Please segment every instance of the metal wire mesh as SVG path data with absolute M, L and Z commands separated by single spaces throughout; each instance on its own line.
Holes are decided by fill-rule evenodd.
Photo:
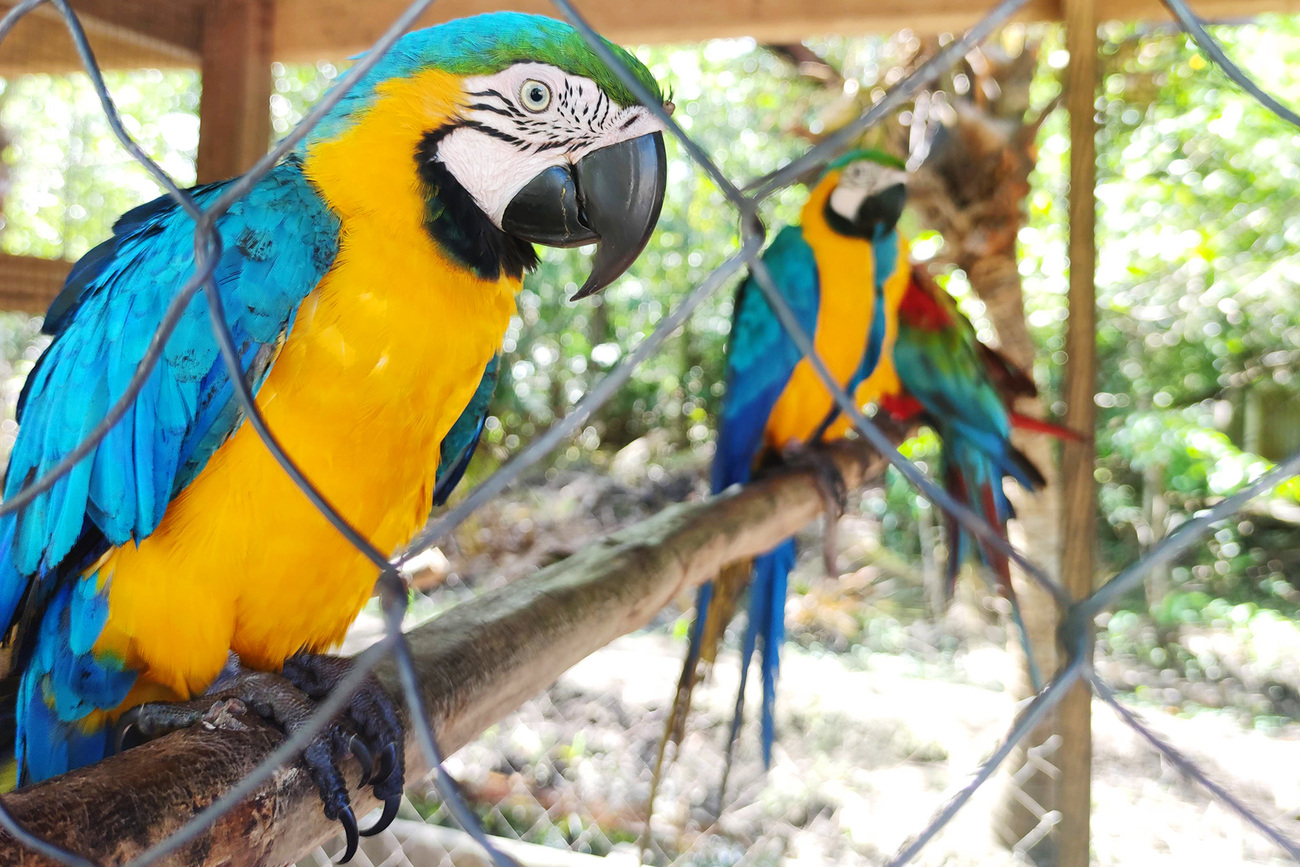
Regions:
M 880 864 L 923 804 L 936 802 L 997 739 L 1015 707 L 1012 697 L 992 685 L 1011 665 L 1002 643 L 991 635 L 967 635 L 971 669 L 936 660 L 918 672 L 915 666 L 935 657 L 936 632 L 953 630 L 955 617 L 941 625 L 917 624 L 915 648 L 841 655 L 794 652 L 785 656 L 778 722 L 781 733 L 773 768 L 762 773 L 754 721 L 745 728 L 726 800 L 717 804 L 717 778 L 739 669 L 735 652 L 720 658 L 710 681 L 695 697 L 690 731 L 666 778 L 641 863 L 659 865 Z M 556 685 L 498 722 L 448 760 L 485 827 L 527 865 L 638 864 L 645 801 L 659 737 L 680 665 L 680 646 L 657 629 L 622 638 L 566 672 Z M 1095 863 L 1244 863 L 1280 866 L 1286 856 L 1216 803 L 1118 718 L 1102 710 L 1094 720 Z M 1027 792 L 1056 778 L 1061 739 L 1056 735 L 1029 750 L 1026 765 L 986 787 L 912 863 L 945 867 L 1050 864 L 1061 814 Z M 1206 718 L 1179 719 L 1159 714 L 1161 736 L 1196 747 L 1193 759 L 1210 765 L 1260 815 L 1287 821 L 1277 798 L 1286 788 L 1278 769 L 1298 755 L 1292 742 L 1279 754 L 1277 740 L 1221 719 L 1213 729 L 1233 746 L 1209 736 Z M 483 864 L 429 792 L 416 788 L 391 833 L 361 845 L 369 863 L 461 866 Z M 1008 838 L 998 825 L 1006 794 L 1037 821 Z M 343 848 L 339 838 L 299 863 L 321 867 Z M 1272 770 L 1248 770 L 1246 757 L 1264 758 Z M 1001 668 L 979 671 L 995 657 Z
M 973 46 L 1007 21 L 1027 0 L 1003 0 L 964 36 L 951 42 L 884 96 L 861 117 L 779 170 L 740 186 L 729 180 L 695 142 L 690 139 L 598 37 L 568 0 L 553 0 L 556 9 L 584 35 L 591 47 L 664 124 L 740 215 L 740 248 L 677 306 L 625 360 L 560 421 L 391 559 L 350 526 L 298 469 L 263 421 L 234 347 L 212 273 L 221 248 L 214 222 L 293 148 L 434 2 L 415 0 L 372 48 L 273 150 L 224 190 L 210 208 L 200 209 L 135 143 L 123 127 L 76 14 L 65 0 L 48 0 L 61 16 L 99 96 L 111 128 L 123 146 L 194 220 L 196 271 L 170 305 L 129 386 L 86 440 L 46 475 L 0 505 L 0 515 L 23 507 L 81 461 L 122 417 L 147 379 L 187 305 L 202 290 L 214 336 L 249 424 L 304 494 L 349 542 L 375 564 L 384 610 L 384 638 L 356 658 L 355 669 L 333 694 L 317 708 L 313 723 L 289 738 L 253 773 L 171 836 L 130 863 L 148 864 L 190 842 L 224 812 L 263 783 L 283 762 L 290 761 L 342 706 L 353 689 L 385 654 L 394 655 L 413 728 L 431 766 L 442 808 L 502 865 L 515 862 L 488 839 L 442 762 L 420 694 L 408 645 L 399 629 L 407 598 L 397 568 L 447 535 L 576 430 L 710 294 L 748 265 L 777 316 L 860 434 L 926 496 L 964 528 L 1002 550 L 1055 600 L 1062 612 L 1061 641 L 1068 657 L 1049 683 L 1023 709 L 1000 745 L 920 832 L 886 863 L 895 866 L 910 862 L 965 805 L 1011 751 L 1060 701 L 1076 683 L 1088 684 L 1120 717 L 1179 769 L 1209 789 L 1223 806 L 1239 815 L 1299 861 L 1300 849 L 1120 705 L 1092 669 L 1091 626 L 1094 618 L 1154 569 L 1167 563 L 1251 499 L 1300 471 L 1300 453 L 1288 459 L 1176 530 L 1142 558 L 1084 600 L 1073 601 L 1045 570 L 1010 547 L 992 527 L 934 485 L 890 441 L 839 386 L 814 351 L 759 256 L 764 232 L 756 218 L 761 201 L 849 147 L 864 130 L 886 117 Z M 1267 106 L 1294 122 L 1295 116 L 1250 83 L 1225 57 L 1181 0 L 1165 0 L 1181 23 L 1214 59 Z M 26 847 L 66 865 L 87 865 L 93 862 L 31 835 L 0 805 L 0 824 Z M 560 795 L 544 811 L 548 819 L 569 808 L 571 829 L 590 848 L 615 850 L 618 844 L 569 806 L 574 802 Z M 0 41 L 20 19 L 47 0 L 23 0 L 0 19 Z M 1030 751 L 1034 772 L 1052 773 L 1049 743 Z M 373 864 L 403 864 L 412 862 L 399 848 Z M 1037 804 L 1044 834 L 1057 818 Z M 526 838 L 542 827 L 537 820 L 515 836 Z M 535 773 L 534 767 L 512 767 L 511 774 Z M 487 817 L 512 828 L 509 815 Z

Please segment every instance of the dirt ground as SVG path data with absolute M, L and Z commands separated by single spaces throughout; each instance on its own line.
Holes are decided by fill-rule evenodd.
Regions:
M 696 700 L 689 734 L 665 778 L 654 818 L 653 862 L 701 865 L 762 864 L 879 864 L 907 840 L 969 775 L 1006 732 L 1016 708 L 999 684 L 1010 675 L 1011 658 L 997 647 L 988 646 L 957 654 L 949 664 L 929 665 L 906 655 L 814 655 L 794 650 L 785 657 L 778 709 L 779 738 L 771 770 L 764 776 L 756 750 L 757 727 L 747 725 L 741 736 L 724 810 L 714 826 L 713 811 L 736 680 L 736 657 L 723 658 Z M 679 670 L 681 644 L 661 632 L 625 636 L 568 671 L 558 683 L 453 757 L 448 766 L 479 802 L 493 832 L 593 854 L 619 853 L 619 864 L 632 860 L 667 704 Z M 1100 865 L 1279 865 L 1291 863 L 1280 850 L 1163 760 L 1099 701 L 1094 706 L 1093 863 Z M 1300 837 L 1300 724 L 1256 732 L 1219 713 L 1180 717 L 1157 708 L 1138 708 L 1143 718 L 1262 816 Z M 1010 782 L 1000 776 L 980 791 L 915 863 L 953 867 L 1025 864 L 1027 860 L 998 846 L 991 831 L 991 806 Z

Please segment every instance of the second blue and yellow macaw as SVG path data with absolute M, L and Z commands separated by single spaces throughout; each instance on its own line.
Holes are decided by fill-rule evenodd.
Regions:
M 324 496 L 379 549 L 392 552 L 411 539 L 457 479 L 480 431 L 520 278 L 538 262 L 531 243 L 564 246 L 597 243 L 584 295 L 608 285 L 637 257 L 657 222 L 666 179 L 661 124 L 569 25 L 538 16 L 498 12 L 406 34 L 303 141 L 216 222 L 224 246 L 214 274 L 226 314 L 268 425 Z M 97 760 L 111 751 L 114 720 L 142 703 L 182 701 L 204 693 L 230 663 L 318 683 L 338 666 L 313 667 L 309 657 L 337 645 L 374 588 L 377 568 L 341 537 L 287 477 L 243 419 L 209 326 L 205 300 L 191 302 L 144 389 L 121 421 L 88 457 L 23 510 L 0 521 L 0 626 L 16 635 L 18 781 L 24 785 Z M 194 271 L 192 222 L 165 197 L 125 214 L 109 239 L 77 262 L 45 322 L 54 338 L 26 382 L 4 493 L 11 497 L 66 456 L 123 392 L 169 301 Z M 357 827 L 336 764 L 342 757 L 327 732 L 305 754 L 330 816 L 344 820 L 353 849 Z M 380 738 L 357 755 L 386 751 L 375 792 L 394 806 L 402 784 L 393 715 L 368 719 L 353 706 L 353 735 Z M 647 69 L 615 48 L 650 93 L 661 93 Z M 220 182 L 192 191 L 200 205 L 209 205 L 227 186 Z
M 813 188 L 796 225 L 783 227 L 762 255 L 777 288 L 813 340 L 817 352 L 838 382 L 862 400 L 894 387 L 891 350 L 896 328 L 891 314 L 906 287 L 907 245 L 895 229 L 906 200 L 903 163 L 878 151 L 855 151 L 836 160 Z M 824 425 L 834 408 L 831 393 L 778 321 L 752 274 L 742 285 L 736 298 L 712 482 L 714 492 L 749 481 L 761 466 L 798 455 L 815 439 L 840 437 L 848 429 L 846 420 Z M 774 698 L 783 634 L 787 575 L 794 565 L 795 549 L 792 537 L 750 562 L 732 565 L 698 591 L 689 649 L 665 738 L 679 741 L 700 664 L 714 661 L 718 644 L 743 592 L 748 589 L 748 620 L 742 645 L 742 676 L 729 743 L 734 742 L 740 724 L 750 660 L 759 653 L 762 684 L 761 727 L 764 762 L 769 764 L 775 735 Z

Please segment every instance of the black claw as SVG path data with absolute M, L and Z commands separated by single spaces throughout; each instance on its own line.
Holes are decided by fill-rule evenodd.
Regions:
M 388 780 L 397 766 L 397 744 L 389 742 L 382 750 L 379 757 L 379 767 L 375 774 L 374 787 L 380 787 Z
M 361 766 L 362 772 L 359 785 L 364 787 L 370 781 L 374 766 L 372 753 L 359 736 L 352 734 L 348 741 L 349 750 Z
M 841 574 L 838 567 L 837 558 L 838 517 L 828 516 L 823 536 L 823 554 L 824 566 L 827 576 L 834 578 Z
M 401 794 L 390 797 L 386 800 L 382 814 L 378 821 L 372 826 L 359 832 L 361 836 L 367 837 L 375 835 L 388 828 L 395 818 L 402 799 Z
M 359 840 L 358 824 L 354 812 L 350 806 L 345 806 L 340 810 L 339 821 L 344 827 L 346 842 L 345 852 L 337 863 L 341 864 L 349 862 L 357 851 Z
M 356 758 L 362 769 L 361 784 L 372 786 L 375 796 L 386 803 L 385 817 L 371 832 L 378 832 L 390 822 L 398 801 L 389 801 L 401 795 L 404 782 L 403 731 L 401 711 L 375 678 L 370 677 L 349 698 L 346 711 L 336 722 L 331 738 L 333 758 L 336 762 L 350 754 Z M 285 677 L 310 697 L 318 700 L 326 697 L 351 670 L 352 664 L 348 659 L 302 652 L 286 661 L 283 671 Z M 327 804 L 333 803 L 322 784 L 322 796 Z
M 116 724 L 112 742 L 120 749 L 190 726 L 218 710 L 252 711 L 291 736 L 309 723 L 314 707 L 312 698 L 324 697 L 351 667 L 346 659 L 299 654 L 284 667 L 287 674 L 301 680 L 312 696 L 285 677 L 267 672 L 240 670 L 223 676 L 217 688 L 188 703 L 146 703 L 123 714 Z M 336 719 L 303 750 L 301 761 L 320 793 L 325 815 L 342 823 L 346 844 L 340 863 L 351 861 L 358 849 L 360 832 L 355 814 L 349 803 L 347 785 L 337 765 L 350 754 L 357 759 L 362 771 L 362 786 L 376 775 L 374 751 L 383 743 L 378 770 L 379 783 L 390 783 L 375 793 L 386 802 L 381 820 L 366 833 L 376 834 L 392 822 L 400 802 L 403 769 L 400 718 L 393 712 L 368 715 L 356 709 L 376 702 L 361 690 L 345 718 Z M 376 682 L 371 688 L 386 697 Z
M 128 741 L 133 739 L 136 721 L 140 713 L 140 709 L 138 706 L 130 709 L 120 717 L 115 727 L 114 736 L 115 753 L 120 753 L 133 744 Z

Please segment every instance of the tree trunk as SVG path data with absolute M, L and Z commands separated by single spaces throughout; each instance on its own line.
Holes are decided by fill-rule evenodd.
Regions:
M 950 122 L 939 130 L 909 192 L 909 201 L 927 225 L 941 233 L 945 241 L 940 257 L 963 270 L 997 332 L 1000 351 L 1027 373 L 1032 373 L 1035 351 L 1025 320 L 1022 285 L 1016 254 L 1016 239 L 1025 222 L 1024 202 L 1030 190 L 1028 177 L 1036 162 L 1035 137 L 1051 106 L 1030 118 L 1027 89 L 1036 67 L 1037 46 L 1029 43 L 1013 54 L 1001 54 L 997 45 L 970 58 L 965 69 L 970 84 L 965 98 L 955 101 Z M 1021 744 L 1003 767 L 1005 791 L 994 817 L 996 835 L 1009 848 L 1020 850 L 1041 864 L 1053 861 L 1050 838 L 1041 827 L 1043 816 L 1054 807 L 1054 779 L 1042 764 L 1051 760 L 1053 724 L 1049 721 Z M 1013 440 L 1043 474 L 1047 486 L 1032 496 L 1015 484 L 1007 487 L 1018 517 L 1009 528 L 1011 540 L 1034 561 L 1056 574 L 1061 547 L 1056 459 L 1051 441 L 1042 435 L 1014 433 Z M 1013 579 L 1038 669 L 1048 676 L 1058 665 L 1057 612 L 1049 596 L 1013 568 Z M 1022 698 L 1034 694 L 1027 667 L 1022 663 L 1014 694 Z M 1042 417 L 1042 399 L 1022 400 L 1019 412 Z M 1008 643 L 1012 653 L 1022 657 L 1018 638 L 1012 635 Z

